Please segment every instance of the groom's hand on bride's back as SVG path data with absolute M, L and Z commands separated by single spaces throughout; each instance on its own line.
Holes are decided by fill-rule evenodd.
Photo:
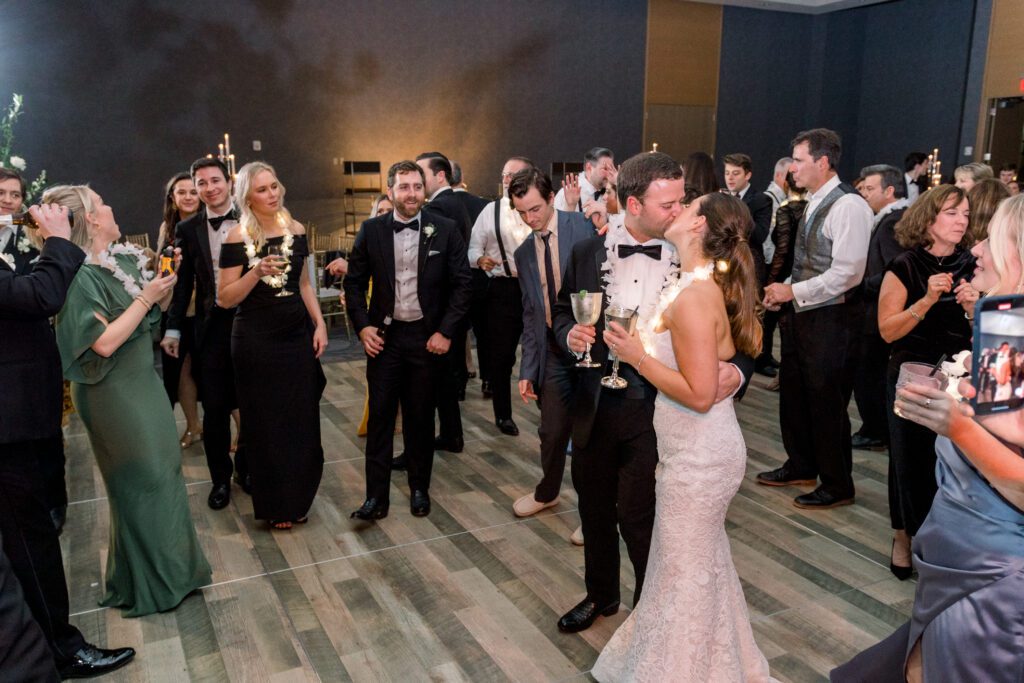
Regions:
M 718 387 L 715 399 L 715 403 L 721 402 L 727 398 L 732 397 L 740 387 L 743 381 L 742 375 L 737 366 L 732 363 L 723 361 L 719 361 L 719 366 Z
M 585 352 L 588 344 L 592 344 L 596 342 L 596 328 L 593 326 L 587 326 L 576 324 L 570 330 L 567 336 L 567 344 L 570 350 L 577 354 L 581 354 Z

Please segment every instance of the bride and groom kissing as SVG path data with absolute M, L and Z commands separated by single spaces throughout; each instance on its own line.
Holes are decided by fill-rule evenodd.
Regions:
M 725 531 L 725 515 L 745 472 L 746 448 L 730 399 L 742 393 L 761 345 L 753 258 L 746 240 L 753 222 L 743 201 L 727 195 L 686 196 L 680 165 L 664 153 L 642 153 L 624 162 L 618 175 L 618 193 L 626 220 L 603 236 L 578 242 L 572 250 L 552 318 L 553 333 L 565 352 L 580 356 L 590 343 L 592 358 L 603 366 L 611 351 L 623 362 L 618 373 L 628 382 L 625 390 L 602 389 L 599 370 L 581 370 L 573 412 L 572 477 L 577 491 L 584 538 L 586 597 L 558 621 L 559 630 L 576 633 L 589 627 L 597 617 L 614 615 L 619 609 L 619 541 L 620 530 L 636 575 L 634 609 L 603 650 L 592 672 L 597 681 L 638 680 L 769 680 L 767 663 L 753 639 L 747 609 Z M 572 315 L 570 292 L 603 290 L 605 303 L 637 311 L 637 333 L 629 336 L 620 325 L 579 326 Z

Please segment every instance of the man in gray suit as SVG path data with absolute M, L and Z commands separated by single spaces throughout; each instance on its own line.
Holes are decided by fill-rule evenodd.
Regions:
M 574 359 L 563 352 L 554 341 L 551 323 L 551 313 L 573 245 L 595 235 L 596 228 L 605 225 L 608 217 L 598 212 L 588 221 L 582 213 L 557 211 L 554 207 L 554 194 L 550 178 L 535 166 L 516 172 L 508 188 L 510 200 L 532 232 L 514 253 L 523 302 L 522 356 L 520 368 L 519 392 L 524 401 L 537 400 L 541 410 L 540 435 L 543 477 L 534 492 L 520 497 L 512 506 L 517 517 L 526 517 L 557 504 L 571 432 L 570 402 L 575 386 Z M 581 534 L 573 533 L 573 542 L 582 543 Z

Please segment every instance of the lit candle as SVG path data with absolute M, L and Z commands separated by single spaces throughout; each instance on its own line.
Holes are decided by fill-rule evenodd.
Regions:
M 658 143 L 654 142 L 652 146 L 652 152 L 657 152 L 658 148 Z
M 225 154 L 230 155 L 230 145 L 229 134 L 225 132 L 224 137 L 224 146 Z
M 219 142 L 218 146 L 219 152 L 218 151 L 218 156 L 222 161 L 225 157 L 224 148 L 224 144 Z

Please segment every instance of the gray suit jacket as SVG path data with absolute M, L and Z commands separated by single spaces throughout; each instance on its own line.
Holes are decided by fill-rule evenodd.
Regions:
M 531 233 L 515 251 L 514 256 L 522 295 L 523 309 L 522 357 L 520 367 L 520 379 L 533 381 L 535 390 L 539 389 L 544 379 L 544 369 L 547 350 L 547 326 L 545 318 L 544 296 L 541 286 L 540 271 L 544 264 L 538 263 L 535 246 L 536 233 Z M 558 225 L 557 229 L 559 272 L 564 276 L 573 246 L 578 242 L 596 236 L 594 225 L 580 213 L 558 211 Z

